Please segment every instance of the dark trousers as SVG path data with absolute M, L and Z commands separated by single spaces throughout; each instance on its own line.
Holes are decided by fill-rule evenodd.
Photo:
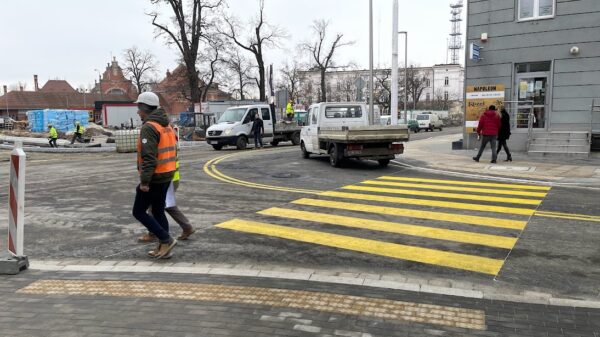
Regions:
M 511 154 L 509 149 L 507 145 L 507 140 L 505 139 L 498 139 L 498 143 L 497 152 L 498 155 L 503 147 L 505 151 L 508 159 L 511 159 Z
M 490 143 L 492 152 L 492 160 L 495 161 L 497 160 L 496 144 L 496 140 L 497 136 L 495 135 L 492 136 L 482 135 L 481 140 L 481 144 L 478 153 L 476 157 L 479 160 L 484 150 L 488 143 Z
M 136 188 L 136 194 L 132 212 L 133 216 L 139 221 L 153 234 L 158 238 L 161 243 L 169 243 L 171 239 L 169 232 L 169 224 L 165 212 L 165 201 L 167 192 L 170 182 L 165 183 L 155 184 L 150 184 L 150 188 L 148 192 L 141 192 L 139 184 Z M 152 216 L 147 213 L 148 207 L 152 207 Z
M 50 137 L 49 142 L 50 147 L 54 147 L 58 148 L 57 141 L 57 139 L 55 138 L 51 138 Z
M 71 144 L 74 144 L 75 140 L 77 140 L 81 143 L 85 142 L 84 141 L 82 135 L 82 134 L 75 133 L 73 136 L 72 141 L 71 139 Z
M 263 135 L 259 132 L 255 132 L 254 135 L 254 141 L 255 147 L 258 147 L 260 143 L 260 147 L 263 147 L 262 136 Z

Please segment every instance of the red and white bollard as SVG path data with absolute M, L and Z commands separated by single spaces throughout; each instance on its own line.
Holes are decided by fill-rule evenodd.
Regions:
M 8 255 L 5 257 L 0 257 L 0 274 L 16 274 L 20 271 L 28 268 L 28 258 L 23 254 L 24 231 L 24 217 L 25 175 L 26 155 L 22 148 L 22 143 L 16 141 L 11 156 L 10 162 L 9 209 L 8 234 Z

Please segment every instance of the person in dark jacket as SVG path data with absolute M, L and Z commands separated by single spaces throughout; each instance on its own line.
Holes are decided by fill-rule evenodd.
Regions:
M 477 155 L 472 159 L 478 162 L 484 150 L 488 143 L 492 144 L 491 145 L 492 151 L 492 158 L 491 163 L 497 163 L 496 141 L 501 124 L 501 121 L 499 116 L 494 105 L 492 105 L 480 116 L 479 123 L 477 129 L 477 134 L 481 136 L 481 144 Z
M 139 221 L 153 234 L 160 240 L 157 248 L 148 252 L 149 256 L 155 258 L 170 258 L 173 247 L 177 244 L 177 240 L 171 237 L 169 233 L 169 225 L 165 213 L 165 203 L 167 191 L 175 173 L 177 160 L 175 135 L 165 111 L 159 107 L 159 99 L 157 95 L 151 92 L 145 92 L 140 94 L 137 101 L 138 107 L 138 113 L 143 123 L 138 141 L 138 160 L 139 184 L 136 189 L 136 194 L 132 212 L 133 216 Z M 147 209 L 152 206 L 152 215 L 147 214 Z
M 253 124 L 252 129 L 252 130 L 254 137 L 255 148 L 259 148 L 259 143 L 261 149 L 263 146 L 262 139 L 262 135 L 264 132 L 264 123 L 262 119 L 261 120 L 260 112 L 256 114 Z
M 501 108 L 501 126 L 499 131 L 497 140 L 498 140 L 497 154 L 499 154 L 503 147 L 507 155 L 507 159 L 505 161 L 512 161 L 512 157 L 509 149 L 507 145 L 507 141 L 511 135 L 510 126 L 510 117 L 508 113 L 505 108 Z

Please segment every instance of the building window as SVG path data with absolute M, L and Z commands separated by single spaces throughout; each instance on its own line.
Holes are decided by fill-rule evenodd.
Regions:
M 449 77 L 446 76 L 445 78 L 444 85 L 447 86 L 449 85 Z
M 431 86 L 430 79 L 427 79 L 426 82 L 426 87 L 430 87 Z
M 446 102 L 449 98 L 449 95 L 447 91 L 445 91 L 444 94 L 444 99 Z
M 551 67 L 551 61 L 540 61 L 542 62 L 525 63 L 521 63 L 516 65 L 517 74 L 518 73 L 542 72 L 546 72 L 550 71 Z
M 430 99 L 430 93 L 427 93 L 426 96 L 426 101 L 430 101 L 431 97 Z
M 549 18 L 554 16 L 555 0 L 519 0 L 519 20 L 528 20 L 545 18 Z

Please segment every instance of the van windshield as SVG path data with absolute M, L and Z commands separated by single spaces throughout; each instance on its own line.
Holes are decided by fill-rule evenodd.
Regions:
M 234 122 L 242 121 L 247 109 L 245 108 L 228 108 L 219 119 L 217 123 Z
M 417 115 L 417 120 L 427 120 L 431 119 L 428 117 L 431 115 Z

